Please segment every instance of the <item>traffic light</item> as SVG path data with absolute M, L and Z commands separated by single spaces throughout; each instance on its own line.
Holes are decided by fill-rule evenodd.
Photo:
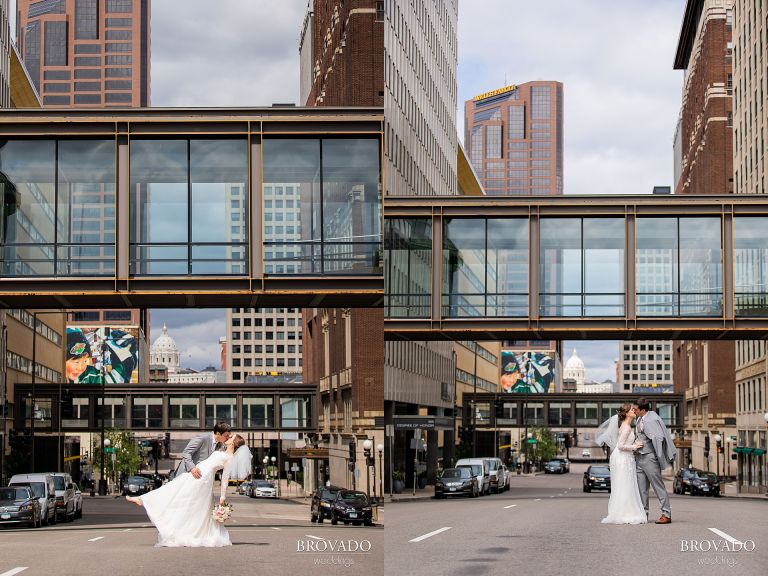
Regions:
M 496 420 L 503 419 L 504 415 L 504 406 L 502 400 L 497 398 L 494 402 L 495 416 Z
M 151 441 L 151 454 L 155 462 L 159 459 L 159 441 L 155 439 L 154 439 L 152 440 Z
M 704 437 L 704 457 L 707 458 L 709 457 L 710 449 L 710 438 L 708 434 Z
M 458 429 L 458 436 L 461 444 L 465 441 L 465 433 L 466 435 L 465 429 L 463 426 L 459 426 Z
M 20 445 L 20 439 L 16 430 L 11 428 L 9 431 L 9 445 L 12 450 L 18 448 Z
M 716 440 L 716 445 L 718 455 L 719 454 L 723 454 L 722 438 L 718 440 Z
M 72 419 L 74 411 L 73 404 L 73 397 L 70 389 L 63 389 L 61 399 L 61 403 L 62 419 Z
M 570 448 L 571 446 L 571 438 L 570 433 L 565 433 L 564 438 L 564 444 L 565 448 Z
M 356 461 L 356 446 L 354 441 L 350 441 L 349 444 L 349 459 L 350 463 L 355 463 Z

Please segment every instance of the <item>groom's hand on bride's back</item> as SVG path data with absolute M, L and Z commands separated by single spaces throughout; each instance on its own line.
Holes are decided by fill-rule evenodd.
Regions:
M 199 469 L 200 468 L 194 467 L 190 472 L 193 477 L 197 479 L 198 479 L 201 477 L 201 473 Z

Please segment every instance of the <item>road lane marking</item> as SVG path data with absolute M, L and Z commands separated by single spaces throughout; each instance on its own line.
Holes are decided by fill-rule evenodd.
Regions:
M 733 544 L 742 544 L 744 543 L 731 536 L 721 531 L 716 528 L 708 528 L 709 530 L 723 538 Z
M 553 498 L 556 496 L 553 495 L 551 496 L 549 496 L 549 498 Z
M 99 540 L 104 539 L 103 535 L 102 537 L 97 537 L 87 540 L 90 542 L 94 542 Z
M 408 541 L 412 543 L 416 543 L 436 535 L 451 529 L 451 527 L 444 527 L 439 529 L 420 536 Z
M 324 540 L 324 538 L 308 534 L 306 534 L 307 537 L 312 538 L 318 540 Z
M 28 569 L 28 567 L 17 567 L 12 569 L 1 574 L 0 575 L 1 576 L 13 576 Z
M 518 506 L 515 504 L 511 504 L 513 505 L 505 506 L 504 509 L 508 509 Z
M 128 529 L 123 530 L 123 532 L 128 532 L 133 530 L 132 528 L 128 528 Z
M 272 527 L 273 530 L 279 530 L 282 528 L 276 527 Z
M 538 498 L 533 501 L 537 502 L 541 500 L 541 499 L 542 498 Z

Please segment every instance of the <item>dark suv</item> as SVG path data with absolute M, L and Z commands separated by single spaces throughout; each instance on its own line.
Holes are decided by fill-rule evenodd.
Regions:
M 686 491 L 693 495 L 699 494 L 706 495 L 720 496 L 720 485 L 718 477 L 713 473 L 694 468 L 680 469 L 675 476 L 673 483 L 673 492 L 677 494 L 685 494 Z
M 610 470 L 608 466 L 602 465 L 590 465 L 584 473 L 583 484 L 583 491 L 588 493 L 594 490 L 606 490 L 610 493 L 611 489 Z
M 338 493 L 342 488 L 334 486 L 328 486 L 326 487 L 319 487 L 312 497 L 311 506 L 311 522 L 315 522 L 322 523 L 325 518 L 332 519 L 332 507 Z

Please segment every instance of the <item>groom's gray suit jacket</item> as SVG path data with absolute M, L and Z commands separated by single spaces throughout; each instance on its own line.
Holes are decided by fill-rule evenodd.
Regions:
M 213 434 L 210 432 L 193 437 L 185 448 L 182 455 L 182 460 L 174 474 L 174 478 L 185 472 L 190 472 L 200 462 L 210 456 L 215 449 L 215 443 L 213 439 Z

